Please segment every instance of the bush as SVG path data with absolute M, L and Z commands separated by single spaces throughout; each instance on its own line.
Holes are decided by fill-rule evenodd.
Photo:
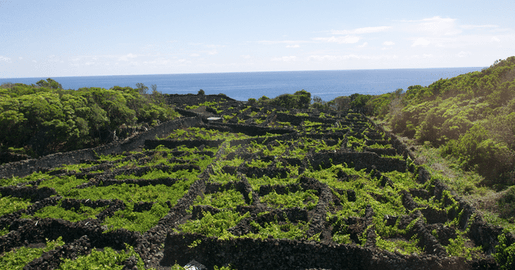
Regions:
M 116 86 L 109 90 L 101 88 L 82 88 L 78 90 L 63 90 L 58 83 L 51 79 L 45 81 L 39 81 L 37 86 L 33 85 L 17 84 L 9 90 L 0 88 L 0 144 L 4 152 L 11 148 L 25 148 L 25 154 L 34 153 L 34 157 L 55 152 L 75 150 L 85 147 L 91 147 L 113 140 L 115 131 L 118 135 L 122 126 L 129 126 L 141 123 L 151 123 L 156 120 L 163 121 L 172 119 L 178 115 L 167 105 L 163 101 L 160 94 L 155 90 L 151 95 L 140 95 L 140 89 Z M 144 87 L 143 83 L 138 86 Z
M 496 252 L 494 255 L 494 257 L 497 262 L 503 270 L 512 269 L 515 267 L 515 243 L 510 243 L 507 239 L 507 234 L 509 234 L 509 232 L 505 231 L 504 233 L 498 236 L 499 243 L 500 244 L 496 246 Z

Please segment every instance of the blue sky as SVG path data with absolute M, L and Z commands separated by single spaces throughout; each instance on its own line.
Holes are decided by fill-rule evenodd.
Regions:
M 425 1 L 326 1 L 322 0 L 314 1 L 208 1 L 200 0 L 178 1 L 120 1 L 94 0 L 72 1 L 0 0 L 0 78 L 155 74 L 231 72 L 317 70 L 377 69 L 490 66 L 495 60 L 515 55 L 515 1 L 470 1 L 439 0 Z

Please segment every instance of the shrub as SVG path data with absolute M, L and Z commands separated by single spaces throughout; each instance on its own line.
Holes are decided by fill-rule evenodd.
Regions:
M 500 244 L 495 247 L 496 248 L 496 252 L 494 255 L 494 257 L 497 262 L 501 267 L 501 269 L 505 270 L 512 269 L 515 267 L 515 243 L 509 243 L 506 236 L 509 232 L 505 231 L 504 233 L 499 235 L 498 237 L 499 243 Z

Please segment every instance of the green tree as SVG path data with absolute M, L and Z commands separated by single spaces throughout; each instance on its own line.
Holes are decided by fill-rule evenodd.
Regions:
M 149 93 L 148 92 L 149 88 L 142 83 L 136 83 L 136 88 L 141 95 L 145 95 Z

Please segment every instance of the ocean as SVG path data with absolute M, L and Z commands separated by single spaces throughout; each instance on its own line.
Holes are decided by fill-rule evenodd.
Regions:
M 480 71 L 484 67 L 465 67 L 461 68 L 400 69 L 353 70 L 318 71 L 249 72 L 219 73 L 177 74 L 133 75 L 99 76 L 56 77 L 51 77 L 61 84 L 64 89 L 78 89 L 84 87 L 95 87 L 110 88 L 114 86 L 126 86 L 135 87 L 137 83 L 143 83 L 151 89 L 151 85 L 155 84 L 160 92 L 170 94 L 186 94 L 191 93 L 195 94 L 202 88 L 206 94 L 217 94 L 222 93 L 237 100 L 247 100 L 251 98 L 258 98 L 265 96 L 272 98 L 285 93 L 293 93 L 303 89 L 324 100 L 328 101 L 340 96 L 348 96 L 355 93 L 377 95 L 394 91 L 400 88 L 405 90 L 412 85 L 419 85 L 426 86 L 442 78 L 450 78 L 458 75 L 475 71 Z M 43 78 L 0 78 L 0 84 L 7 82 L 16 83 L 34 84 Z

